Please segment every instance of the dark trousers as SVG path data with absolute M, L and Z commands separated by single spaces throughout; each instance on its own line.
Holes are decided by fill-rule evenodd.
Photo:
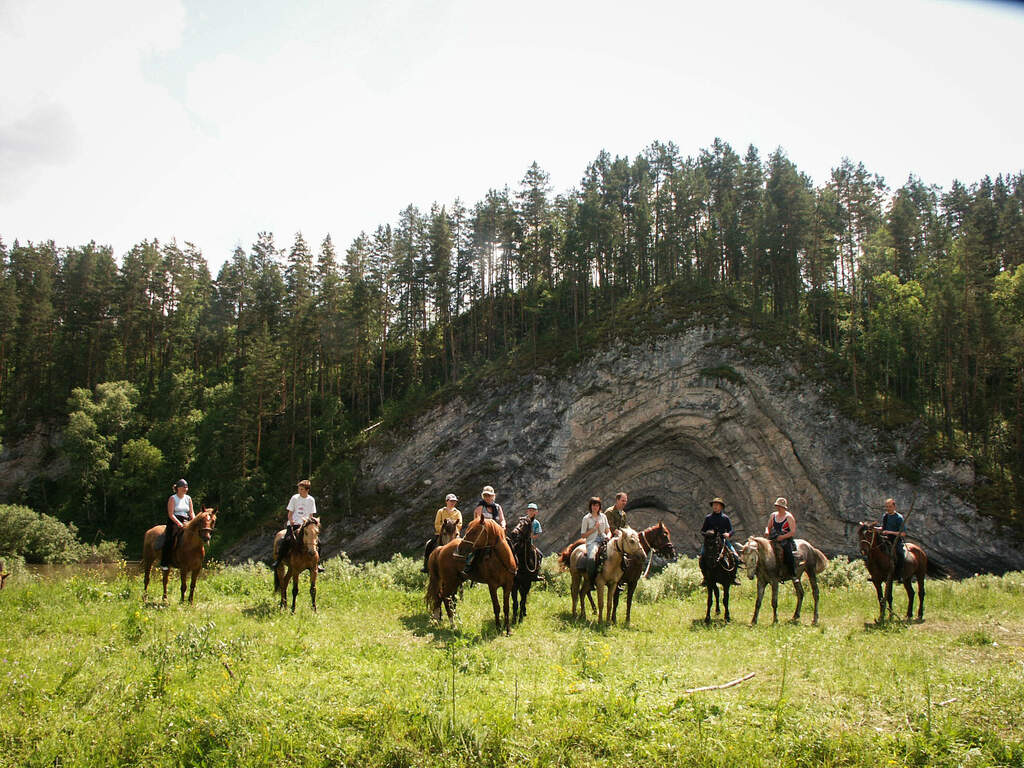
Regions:
M 161 553 L 161 559 L 160 568 L 170 567 L 173 551 L 182 532 L 183 528 L 173 523 L 168 523 L 165 532 L 165 538 Z

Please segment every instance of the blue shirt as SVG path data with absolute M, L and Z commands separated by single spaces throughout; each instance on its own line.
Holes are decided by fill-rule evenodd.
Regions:
M 537 518 L 534 518 L 532 522 L 532 535 L 538 535 L 542 533 L 542 528 L 540 522 Z
M 905 529 L 905 521 L 903 516 L 897 512 L 887 513 L 882 517 L 881 525 L 882 531 L 897 532 L 903 532 Z

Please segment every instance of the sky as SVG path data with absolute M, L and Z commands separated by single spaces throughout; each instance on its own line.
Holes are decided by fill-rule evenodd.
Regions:
M 939 186 L 1024 170 L 1024 45 L 1024 5 L 900 0 L 746 2 L 490 0 L 216 0 L 0 0 L 0 241 L 54 240 L 58 245 L 109 244 L 119 257 L 141 239 L 189 241 L 200 247 L 214 272 L 238 245 L 247 250 L 260 231 L 271 231 L 282 248 L 299 232 L 314 246 L 329 233 L 341 252 L 359 233 L 393 221 L 405 206 L 477 202 L 491 188 L 516 187 L 533 161 L 549 173 L 555 193 L 571 190 L 600 151 L 634 157 L 653 141 L 676 142 L 684 156 L 695 155 L 719 136 L 742 155 L 751 142 L 766 156 L 779 146 L 820 185 L 844 156 L 863 164 L 896 188 L 911 174 Z

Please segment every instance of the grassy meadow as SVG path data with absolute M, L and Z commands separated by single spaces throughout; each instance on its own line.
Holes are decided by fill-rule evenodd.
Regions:
M 961 582 L 929 581 L 924 624 L 874 624 L 875 602 L 861 565 L 839 558 L 825 575 L 820 626 L 811 626 L 808 601 L 801 625 L 771 624 L 770 604 L 758 628 L 749 627 L 754 591 L 749 581 L 733 591 L 733 623 L 703 626 L 704 598 L 694 560 L 682 560 L 643 584 L 630 627 L 603 627 L 570 619 L 566 577 L 545 564 L 550 581 L 531 593 L 528 618 L 507 637 L 495 634 L 486 587 L 466 589 L 457 631 L 431 624 L 426 615 L 418 560 L 398 557 L 387 563 L 361 565 L 334 558 L 319 583 L 319 614 L 311 614 L 305 580 L 295 615 L 279 611 L 264 566 L 216 567 L 198 584 L 195 606 L 143 601 L 141 577 L 123 571 L 111 580 L 86 575 L 47 583 L 19 574 L 0 595 L 0 766 L 480 766 L 801 765 L 901 766 L 1024 765 L 1024 574 L 981 576 Z M 732 688 L 685 694 L 689 688 L 723 683 L 753 672 L 756 676 Z M 781 589 L 780 618 L 789 619 L 794 603 L 791 586 Z

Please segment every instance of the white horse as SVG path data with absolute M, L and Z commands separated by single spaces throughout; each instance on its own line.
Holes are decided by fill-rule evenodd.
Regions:
M 613 604 L 613 591 L 622 577 L 624 556 L 643 558 L 644 552 L 638 534 L 635 530 L 627 527 L 619 530 L 616 535 L 609 540 L 606 551 L 606 560 L 591 586 L 589 576 L 579 568 L 586 555 L 586 544 L 581 544 L 575 548 L 569 558 L 572 581 L 572 613 L 575 618 L 577 601 L 579 599 L 581 618 L 585 619 L 585 596 L 593 586 L 597 586 L 598 604 L 597 609 L 599 621 L 610 622 Z M 583 596 L 579 594 L 584 587 Z M 607 611 L 605 608 L 607 596 Z
M 795 574 L 783 573 L 786 569 L 785 564 L 776 557 L 771 541 L 763 537 L 750 537 L 740 550 L 740 555 L 745 567 L 749 579 L 757 578 L 757 596 L 751 624 L 756 624 L 766 584 L 770 583 L 772 588 L 773 623 L 777 623 L 778 588 L 780 580 L 792 578 L 797 599 L 793 621 L 799 621 L 804 592 L 801 582 L 802 575 L 806 573 L 810 582 L 814 604 L 813 624 L 818 624 L 818 614 L 819 592 L 816 576 L 827 568 L 829 560 L 823 553 L 803 539 L 794 539 L 795 549 L 794 556 Z

